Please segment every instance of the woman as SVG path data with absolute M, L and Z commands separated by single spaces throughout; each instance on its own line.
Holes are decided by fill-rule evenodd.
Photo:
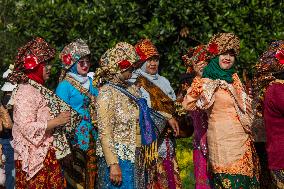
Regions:
M 138 105 L 131 96 L 138 96 L 138 89 L 134 86 L 129 86 L 127 80 L 132 76 L 133 67 L 138 60 L 138 57 L 133 46 L 124 42 L 119 42 L 115 47 L 108 50 L 103 54 L 99 62 L 100 66 L 97 70 L 94 76 L 94 84 L 101 82 L 102 86 L 100 89 L 100 93 L 97 99 L 97 122 L 99 134 L 99 139 L 97 142 L 97 154 L 99 157 L 99 161 L 98 165 L 99 169 L 99 174 L 98 189 L 105 189 L 119 188 L 124 189 L 134 189 L 144 188 L 145 179 L 143 166 L 145 156 L 140 156 L 142 151 L 141 148 L 146 145 L 144 144 L 143 125 L 141 125 L 141 113 L 139 117 L 139 109 Z
M 231 33 L 221 33 L 213 36 L 208 45 L 200 46 L 201 50 L 192 57 L 192 61 L 209 61 L 208 65 L 203 69 L 202 78 L 196 78 L 188 90 L 183 102 L 183 107 L 188 110 L 192 110 L 201 109 L 206 110 L 208 117 L 208 123 L 207 138 L 209 154 L 209 162 L 211 170 L 213 173 L 213 182 L 215 188 L 259 188 L 258 177 L 258 160 L 255 153 L 250 135 L 251 117 L 250 118 L 251 110 L 250 99 L 245 92 L 238 76 L 233 67 L 235 63 L 235 59 L 239 52 L 239 38 Z
M 10 142 L 12 134 L 11 132 L 12 124 L 11 118 L 7 109 L 2 104 L 2 102 L 0 102 L 0 151 L 0 186 L 4 186 L 7 188 L 14 188 L 14 176 L 11 171 L 14 171 L 14 154 L 13 149 L 11 146 Z
M 284 131 L 283 127 L 284 121 L 283 117 L 284 109 L 283 110 L 284 101 L 283 97 L 284 87 L 284 40 L 277 40 L 272 42 L 266 52 L 263 53 L 258 62 L 256 66 L 256 74 L 255 81 L 257 88 L 256 92 L 255 101 L 259 103 L 256 104 L 258 114 L 264 123 L 266 134 L 266 148 L 267 156 L 268 158 L 264 160 L 266 161 L 268 160 L 268 168 L 270 171 L 271 175 L 268 174 L 268 178 L 272 177 L 268 183 L 264 183 L 267 188 L 284 188 Z M 272 182 L 276 186 L 272 187 Z
M 46 95 L 42 92 L 45 88 L 43 86 L 45 82 L 49 77 L 49 71 L 47 66 L 47 62 L 54 57 L 55 51 L 50 45 L 41 38 L 36 38 L 18 50 L 18 54 L 16 58 L 14 71 L 10 74 L 8 78 L 10 82 L 19 84 L 13 96 L 14 108 L 14 113 L 13 118 L 14 124 L 12 129 L 13 137 L 12 145 L 14 146 L 16 165 L 16 188 L 38 188 L 45 189 L 64 188 L 64 181 L 59 163 L 55 156 L 55 150 L 53 146 L 53 129 L 61 127 L 70 121 L 70 112 L 65 112 L 54 114 L 51 108 L 55 108 L 46 97 Z
M 81 123 L 76 127 L 74 140 L 70 141 L 73 146 L 73 160 L 65 163 L 70 164 L 64 167 L 64 174 L 70 187 L 80 184 L 83 187 L 94 188 L 96 174 L 96 164 L 94 140 L 97 138 L 97 133 L 92 122 L 95 116 L 92 107 L 95 102 L 95 98 L 98 94 L 98 90 L 92 86 L 92 82 L 91 78 L 87 76 L 91 63 L 90 62 L 90 51 L 88 46 L 82 39 L 77 39 L 77 40 L 65 46 L 63 50 L 60 54 L 60 58 L 62 62 L 63 68 L 61 76 L 61 81 L 56 90 L 57 95 L 79 113 L 82 117 Z M 80 170 L 74 168 L 79 165 Z
M 147 188 L 155 188 L 155 187 L 175 189 L 176 188 L 181 188 L 181 182 L 175 153 L 174 138 L 171 128 L 172 128 L 176 136 L 179 134 L 179 126 L 177 120 L 172 116 L 175 112 L 174 101 L 176 100 L 176 96 L 174 91 L 171 86 L 169 81 L 164 77 L 158 74 L 159 58 L 159 54 L 156 48 L 152 42 L 148 38 L 140 41 L 135 45 L 135 49 L 140 58 L 140 62 L 143 64 L 140 69 L 136 70 L 130 81 L 139 87 L 142 97 L 146 99 L 148 106 L 152 108 L 157 111 L 161 112 L 168 120 L 169 127 L 167 127 L 165 132 L 160 136 L 158 147 L 159 157 L 157 163 L 150 167 L 149 170 Z
M 3 151 L 6 158 L 5 165 L 6 180 L 5 185 L 6 188 L 14 188 L 15 182 L 15 170 L 14 155 L 14 151 L 12 147 L 10 142 L 12 139 L 12 121 L 8 125 L 4 126 L 2 132 L 0 128 L 0 142 L 3 146 Z M 15 89 L 16 85 L 10 84 L 12 83 L 6 81 L 0 90 L 4 93 L 3 94 L 1 101 L 3 105 L 2 110 L 2 115 L 6 115 L 6 119 L 12 120 L 10 119 L 13 117 L 13 110 L 12 106 L 8 105 L 9 102 L 13 91 Z M 8 70 L 5 70 L 7 71 L 3 73 L 3 79 L 6 80 L 9 73 L 10 74 L 11 73 L 13 69 L 13 65 L 10 65 Z
M 194 129 L 193 150 L 194 173 L 195 179 L 195 189 L 208 189 L 213 188 L 212 183 L 212 179 L 209 172 L 208 167 L 208 153 L 207 136 L 208 120 L 206 112 L 202 110 L 196 110 L 192 111 L 189 111 L 189 114 L 192 119 Z M 200 49 L 201 45 L 194 49 L 189 49 L 188 53 L 182 57 L 184 62 L 186 66 L 188 66 L 187 72 L 190 74 L 194 74 L 198 77 L 201 77 L 203 72 L 202 66 L 196 66 L 205 63 L 203 62 L 192 62 L 190 58 L 191 58 L 193 54 L 197 54 Z M 188 85 L 189 87 L 192 82 Z

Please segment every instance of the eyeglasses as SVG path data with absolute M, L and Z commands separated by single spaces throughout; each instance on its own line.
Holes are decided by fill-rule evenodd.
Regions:
M 81 59 L 83 60 L 79 60 L 78 65 L 79 63 L 80 67 L 89 67 L 90 65 L 90 61 L 87 59 Z

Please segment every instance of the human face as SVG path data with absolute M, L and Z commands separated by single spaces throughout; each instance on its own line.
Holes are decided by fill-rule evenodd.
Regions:
M 122 78 L 120 79 L 124 80 L 127 80 L 131 78 L 132 77 L 132 73 L 134 69 L 132 66 L 126 70 L 125 71 L 121 73 Z
M 229 51 L 225 53 L 220 55 L 219 58 L 219 64 L 221 68 L 225 70 L 229 69 L 234 65 L 235 61 L 235 53 L 233 51 Z
M 146 62 L 146 73 L 151 74 L 149 75 L 153 75 L 157 74 L 158 70 L 159 63 L 159 59 L 156 57 L 155 57 L 148 59 Z
M 45 67 L 44 65 L 43 72 L 43 77 L 44 81 L 47 81 L 48 80 L 50 76 L 51 66 L 50 65 L 46 65 Z
M 90 62 L 89 57 L 82 57 L 78 62 L 77 67 L 77 71 L 79 75 L 86 76 L 89 71 L 90 66 Z

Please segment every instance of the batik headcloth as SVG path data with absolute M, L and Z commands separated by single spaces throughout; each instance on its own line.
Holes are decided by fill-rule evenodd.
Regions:
M 96 69 L 96 71 L 94 75 L 94 84 L 97 84 L 101 78 L 102 79 L 108 81 L 113 78 L 113 76 L 122 72 L 126 70 L 135 64 L 139 60 L 139 56 L 136 54 L 135 49 L 133 46 L 125 42 L 119 42 L 113 48 L 109 49 L 104 53 L 100 59 L 99 63 L 100 67 Z
M 72 67 L 72 65 L 76 63 L 81 58 L 85 56 L 90 55 L 90 51 L 88 46 L 85 41 L 81 39 L 77 39 L 76 41 L 72 42 L 64 47 L 64 48 L 60 54 L 59 57 L 60 58 L 65 69 L 67 69 L 67 70 Z
M 10 75 L 9 73 L 8 80 L 12 83 L 18 83 L 25 82 L 29 79 L 28 78 L 24 72 L 28 70 L 32 70 L 36 68 L 39 64 L 47 61 L 55 57 L 55 49 L 48 44 L 43 38 L 38 37 L 32 40 L 22 47 L 18 49 L 18 53 L 15 60 L 14 66 L 14 70 Z
M 135 46 L 135 49 L 140 58 L 141 63 L 142 62 L 144 62 L 148 59 L 155 56 L 158 57 L 160 56 L 158 51 L 154 44 L 148 39 L 144 39 L 140 40 Z
M 187 53 L 187 54 L 182 57 L 182 58 L 184 62 L 187 67 L 193 67 L 193 68 L 197 73 L 201 70 L 208 64 L 209 60 L 215 57 L 227 52 L 227 51 L 232 50 L 234 51 L 235 55 L 238 55 L 240 51 L 240 41 L 238 37 L 235 34 L 231 33 L 218 33 L 212 37 L 207 45 L 201 44 L 194 48 L 190 48 Z

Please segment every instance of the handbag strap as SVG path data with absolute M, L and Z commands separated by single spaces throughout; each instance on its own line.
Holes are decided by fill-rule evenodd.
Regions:
M 69 82 L 69 83 L 83 94 L 89 98 L 89 99 L 94 100 L 93 94 L 92 96 L 89 91 L 80 84 L 80 82 L 79 82 L 71 76 L 70 75 L 66 75 L 65 80 Z
M 138 101 L 138 98 L 125 89 L 114 84 L 110 82 L 107 83 L 107 84 L 120 91 L 127 96 L 136 102 Z

